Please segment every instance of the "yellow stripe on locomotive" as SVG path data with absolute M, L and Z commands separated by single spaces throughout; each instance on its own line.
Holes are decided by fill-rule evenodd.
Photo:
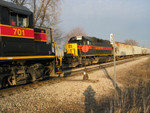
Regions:
M 70 54 L 74 56 L 78 56 L 78 48 L 76 47 L 78 47 L 77 43 L 70 43 L 66 45 L 66 50 L 67 54 Z

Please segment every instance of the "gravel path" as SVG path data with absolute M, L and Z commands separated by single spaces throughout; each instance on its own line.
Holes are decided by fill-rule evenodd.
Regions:
M 47 113 L 83 113 L 89 110 L 93 110 L 93 113 L 98 113 L 100 112 L 94 110 L 95 106 L 99 105 L 99 102 L 103 100 L 106 97 L 112 96 L 114 91 L 118 91 L 117 92 L 123 88 L 122 84 L 117 82 L 117 87 L 118 85 L 119 90 L 115 90 L 114 86 L 113 75 L 113 67 L 110 68 L 97 70 L 91 73 L 89 73 L 89 80 L 87 81 L 82 81 L 83 76 L 76 76 L 67 78 L 66 81 L 60 82 L 60 83 L 42 86 L 36 89 L 28 90 L 30 91 L 25 91 L 22 93 L 17 94 L 5 97 L 0 99 L 0 112 L 5 113 L 11 112 L 14 113 L 36 113 L 34 112 Z M 117 66 L 117 75 L 118 77 L 124 75 L 130 70 L 132 70 L 132 67 L 146 60 L 147 58 L 148 57 L 144 57 L 144 58 Z

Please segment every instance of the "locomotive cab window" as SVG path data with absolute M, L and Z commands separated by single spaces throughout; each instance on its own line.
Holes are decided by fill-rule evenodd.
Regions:
M 87 45 L 91 45 L 91 42 L 89 41 L 87 41 Z
M 17 18 L 16 14 L 11 14 L 11 25 L 16 26 L 17 26 Z
M 19 15 L 18 16 L 18 25 L 22 27 L 27 27 L 27 17 Z
M 24 15 L 14 14 L 16 13 L 11 13 L 11 17 L 10 20 L 11 18 L 10 23 L 12 26 L 24 27 L 28 27 L 28 17 Z

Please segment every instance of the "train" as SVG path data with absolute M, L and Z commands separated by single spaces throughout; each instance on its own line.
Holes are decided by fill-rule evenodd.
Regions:
M 112 47 L 114 46 L 110 44 L 110 41 L 101 39 L 100 38 L 85 36 L 75 36 L 69 39 L 67 46 L 66 44 L 66 51 L 64 54 L 64 58 L 63 62 L 65 65 L 66 63 L 68 67 L 74 67 L 82 65 L 90 65 L 90 64 L 103 62 L 112 61 L 114 53 L 113 52 L 113 48 L 115 48 L 115 50 L 116 60 L 124 58 L 127 58 L 135 56 L 150 54 L 150 48 L 145 48 L 138 46 L 131 45 L 119 42 L 115 42 L 115 47 Z M 84 45 L 86 45 L 87 46 L 89 50 L 87 52 L 83 52 L 83 50 L 82 50 Z
M 14 85 L 23 84 L 40 80 L 48 76 L 52 73 L 55 73 L 59 67 L 57 59 L 56 53 L 52 50 L 54 42 L 52 40 L 52 35 L 50 35 L 51 37 L 51 42 L 48 43 L 47 38 L 48 37 L 45 29 L 35 28 L 33 26 L 33 13 L 26 7 L 18 5 L 8 2 L 1 0 L 0 3 L 0 87 L 6 87 L 9 85 L 13 86 Z
M 28 83 L 38 81 L 53 75 L 54 73 L 61 74 L 63 66 L 70 67 L 75 67 L 84 65 L 88 65 L 101 62 L 111 61 L 113 57 L 113 48 L 109 41 L 101 39 L 95 37 L 81 36 L 76 36 L 71 38 L 66 45 L 66 50 L 64 53 L 64 57 L 59 58 L 57 53 L 57 49 L 56 44 L 53 38 L 52 28 L 48 28 L 50 31 L 49 37 L 46 28 L 35 28 L 33 24 L 33 13 L 26 7 L 18 5 L 5 1 L 1 0 L 0 3 L 0 61 L 0 88 Z M 129 45 L 122 43 L 116 42 L 116 46 L 115 50 L 117 58 L 128 57 L 126 56 L 143 55 L 150 54 L 150 48 L 144 48 L 136 46 Z M 84 45 L 88 46 L 89 50 L 85 54 L 82 50 Z M 50 37 L 50 42 L 47 38 Z

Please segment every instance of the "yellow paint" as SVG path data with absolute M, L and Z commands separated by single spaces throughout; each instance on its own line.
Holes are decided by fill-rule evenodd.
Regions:
M 7 35 L 0 35 L 0 36 L 11 37 L 21 38 L 25 38 L 34 39 L 34 37 L 29 37 L 19 36 Z
M 46 35 L 46 33 L 36 32 L 33 33 L 38 34 L 42 34 Z
M 35 39 L 35 41 L 46 42 L 48 41 L 45 40 L 39 40 Z
M 90 55 L 82 55 L 82 57 L 89 56 L 103 56 L 114 55 L 112 54 L 92 54 Z
M 72 54 L 74 56 L 78 56 L 78 52 L 77 43 L 71 43 L 66 45 L 67 54 Z
M 14 32 L 14 35 L 19 35 L 19 36 L 23 35 L 24 36 L 25 35 L 25 31 L 21 29 L 13 28 Z
M 21 27 L 8 25 L 0 24 L 0 26 L 12 27 L 15 28 L 13 27 L 18 28 L 24 29 L 32 30 L 34 29 L 29 28 Z
M 39 59 L 48 58 L 55 58 L 57 56 L 11 56 L 9 57 L 0 57 L 0 60 L 12 60 L 25 59 L 36 59 L 41 58 Z

